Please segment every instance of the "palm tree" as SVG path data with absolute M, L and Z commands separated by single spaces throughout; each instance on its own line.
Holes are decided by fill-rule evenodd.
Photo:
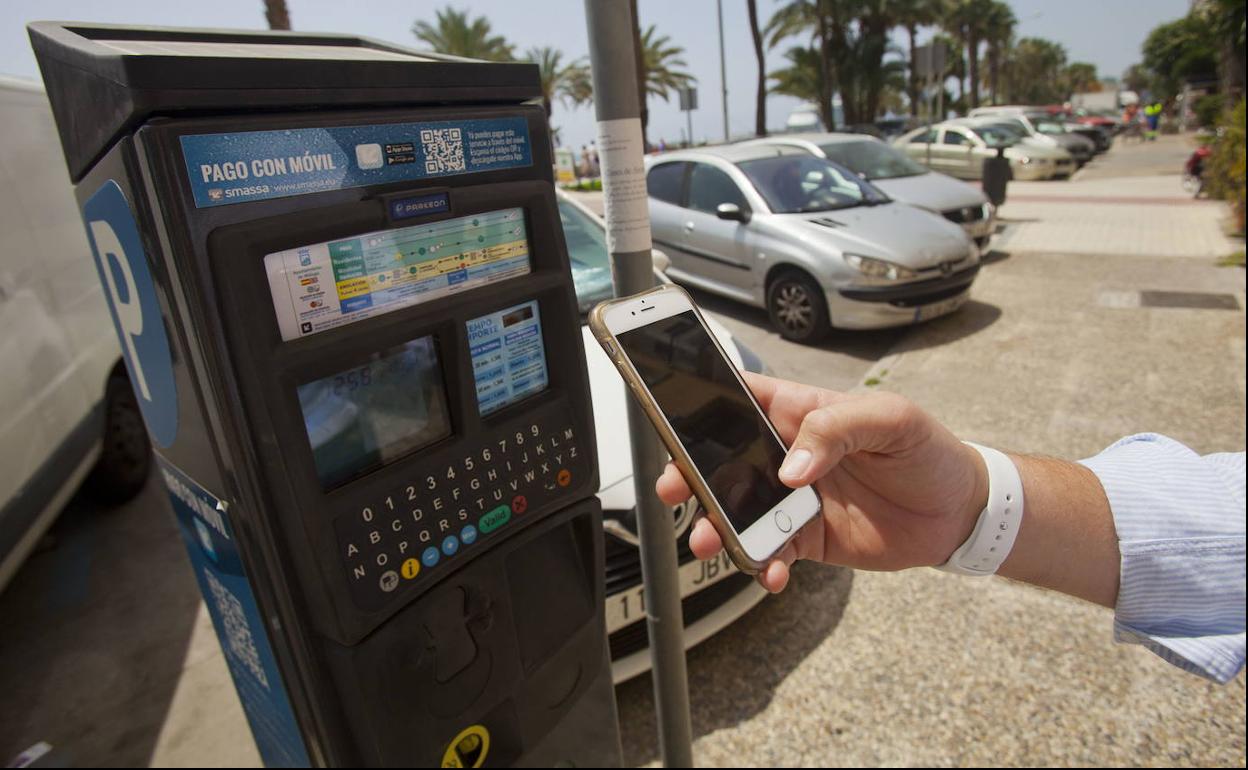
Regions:
M 539 68 L 543 103 L 548 121 L 551 115 L 553 100 L 562 93 L 569 67 L 561 67 L 562 52 L 550 46 L 532 47 L 526 52 L 525 60 L 537 64 Z
M 676 69 L 688 66 L 683 58 L 684 48 L 672 44 L 667 36 L 656 36 L 656 25 L 651 25 L 641 34 L 640 45 L 642 56 L 644 92 L 646 97 L 657 96 L 668 102 L 672 91 L 689 86 L 697 80 L 689 73 Z M 643 140 L 645 139 L 648 120 L 648 111 L 643 111 L 642 120 Z
M 979 47 L 984 38 L 986 19 L 991 12 L 993 0 L 949 0 L 945 17 L 945 25 L 966 51 L 969 74 L 969 104 L 972 108 L 978 106 L 979 88 L 978 64 L 979 60 Z
M 999 80 L 1006 52 L 1009 50 L 1017 20 L 1010 6 L 998 0 L 994 0 L 985 20 L 983 32 L 987 47 L 986 52 L 989 71 L 989 87 L 991 101 L 994 105 L 998 103 L 998 94 Z
M 758 20 L 756 0 L 747 0 L 747 7 L 750 29 L 759 71 L 756 95 L 756 136 L 762 137 L 766 135 L 766 82 L 767 78 L 763 48 L 763 43 Z
M 784 56 L 791 66 L 770 72 L 770 79 L 775 81 L 770 90 L 774 93 L 786 95 L 817 104 L 821 93 L 821 65 L 819 51 L 812 47 L 795 46 L 789 49 Z
M 776 47 L 780 41 L 794 36 L 808 41 L 809 50 L 814 51 L 818 74 L 816 104 L 825 130 L 832 131 L 836 128 L 833 101 L 836 81 L 840 74 L 841 65 L 846 63 L 849 55 L 845 45 L 848 26 L 846 11 L 846 0 L 791 0 L 776 10 L 764 29 L 770 49 Z
M 285 0 L 264 0 L 266 20 L 271 30 L 290 30 L 291 26 L 289 12 Z
M 940 17 L 939 0 L 894 0 L 898 24 L 906 29 L 909 40 L 909 74 L 906 92 L 910 101 L 910 109 L 912 114 L 916 113 L 921 85 L 914 67 L 917 54 L 917 46 L 916 42 L 918 27 L 934 24 Z
M 469 20 L 467 13 L 448 7 L 436 13 L 437 22 L 434 26 L 424 21 L 416 21 L 410 29 L 416 38 L 427 44 L 436 52 L 470 58 L 494 61 L 514 61 L 514 47 L 500 35 L 492 35 L 491 23 L 484 16 Z

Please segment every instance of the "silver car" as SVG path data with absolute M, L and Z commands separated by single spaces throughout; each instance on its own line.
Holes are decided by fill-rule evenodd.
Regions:
M 999 124 L 950 122 L 917 129 L 896 139 L 893 144 L 910 158 L 935 170 L 963 179 L 978 180 L 982 178 L 984 160 L 997 154 L 998 148 L 1003 148 L 1004 155 L 1010 164 L 1012 178 L 1021 181 L 1042 180 L 1071 175 L 1075 170 L 1074 158 L 1063 149 L 1053 146 L 1023 143 L 1017 129 Z
M 858 134 L 832 133 L 804 133 L 779 135 L 749 142 L 755 144 L 792 146 L 843 165 L 880 189 L 895 200 L 936 213 L 961 226 L 983 252 L 987 247 L 996 226 L 996 210 L 980 189 L 941 173 L 933 172 L 912 160 L 899 150 L 874 137 Z
M 668 153 L 651 160 L 647 175 L 654 243 L 671 257 L 670 277 L 679 282 L 766 309 L 774 326 L 786 338 L 809 344 L 823 337 L 830 328 L 863 329 L 905 325 L 950 313 L 965 303 L 980 266 L 978 249 L 960 227 L 930 212 L 895 201 L 849 169 L 794 147 L 745 144 Z

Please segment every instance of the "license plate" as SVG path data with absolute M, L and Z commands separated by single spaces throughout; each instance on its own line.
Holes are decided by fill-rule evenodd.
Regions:
M 956 297 L 951 298 L 917 308 L 915 312 L 915 321 L 923 321 L 938 317 L 952 312 L 960 307 L 967 300 L 967 296 L 961 295 Z
M 706 588 L 738 572 L 736 565 L 730 560 L 726 553 L 722 552 L 713 559 L 706 561 L 697 560 L 683 565 L 679 568 L 680 595 L 682 599 Z M 628 590 L 612 595 L 606 599 L 606 622 L 608 634 L 645 618 L 644 588 L 641 584 Z

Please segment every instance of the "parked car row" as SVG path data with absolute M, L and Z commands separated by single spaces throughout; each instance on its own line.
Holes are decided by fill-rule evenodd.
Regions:
M 767 310 L 772 325 L 784 338 L 808 344 L 821 340 L 832 328 L 869 329 L 905 325 L 952 313 L 967 301 L 995 223 L 995 210 L 980 190 L 924 168 L 882 141 L 864 134 L 796 134 L 664 154 L 648 161 L 647 176 L 653 241 L 672 261 L 667 274 L 675 281 Z

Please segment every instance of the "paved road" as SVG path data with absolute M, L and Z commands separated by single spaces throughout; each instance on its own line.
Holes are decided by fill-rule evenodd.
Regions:
M 1222 689 L 1173 670 L 1137 648 L 1111 646 L 1108 613 L 1055 595 L 1000 581 L 971 581 L 929 570 L 887 576 L 801 565 L 791 590 L 766 602 L 688 656 L 697 758 L 701 764 L 772 766 L 788 764 L 1036 764 L 1245 765 L 1244 676 Z M 1071 456 L 1086 455 L 1123 433 L 1144 427 L 1167 431 L 1205 451 L 1244 448 L 1244 272 L 1211 266 L 1226 242 L 1216 228 L 1218 204 L 1169 205 L 1081 200 L 1140 194 L 1140 179 L 1112 181 L 1125 170 L 1164 174 L 1182 147 L 1165 138 L 1156 145 L 1116 149 L 1072 181 L 1013 186 L 1000 248 L 984 271 L 971 304 L 955 315 L 912 330 L 835 336 L 819 350 L 790 345 L 768 330 L 764 314 L 702 295 L 697 296 L 781 375 L 849 389 L 870 374 L 888 388 L 915 397 L 965 436 L 1004 446 Z M 0 599 L 5 631 L 0 637 L 0 755 L 9 756 L 37 739 L 49 740 L 78 765 L 247 766 L 258 760 L 161 491 L 153 484 L 133 504 L 108 511 L 76 498 L 58 523 L 47 546 L 32 558 Z M 617 688 L 627 763 L 644 764 L 655 759 L 649 678 L 643 677 Z M 1173 235 L 1154 235 L 1147 250 L 1120 236 L 1070 244 L 1069 228 L 1120 215 L 1147 228 L 1164 216 Z M 1145 303 L 1146 291 L 1231 295 L 1234 309 L 1162 308 Z M 1177 256 L 1196 237 L 1210 252 Z M 1066 244 L 1066 253 L 1044 248 L 1046 242 Z

